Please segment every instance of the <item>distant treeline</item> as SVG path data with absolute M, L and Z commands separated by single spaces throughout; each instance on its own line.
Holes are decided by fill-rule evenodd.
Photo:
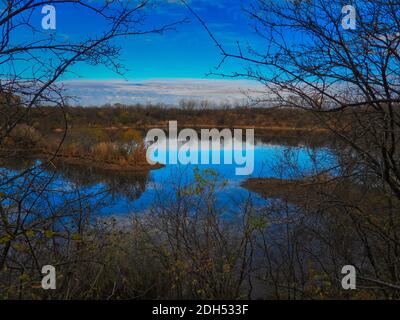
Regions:
M 166 107 L 154 105 L 137 105 L 129 106 L 117 104 L 113 106 L 93 107 L 67 107 L 62 110 L 54 107 L 42 107 L 31 111 L 28 124 L 42 131 L 64 128 L 66 117 L 69 127 L 77 127 L 86 126 L 94 127 L 127 126 L 139 128 L 164 125 L 171 120 L 177 120 L 179 126 L 204 126 L 227 127 L 252 127 L 264 129 L 272 128 L 277 129 L 313 129 L 321 127 L 313 114 L 304 110 L 284 108 L 262 108 L 236 107 L 219 109 Z M 65 118 L 60 115 L 61 111 L 65 113 Z

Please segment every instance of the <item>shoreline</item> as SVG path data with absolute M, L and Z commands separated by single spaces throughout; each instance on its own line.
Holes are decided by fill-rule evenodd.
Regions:
M 94 159 L 90 157 L 84 157 L 67 155 L 50 153 L 37 150 L 20 150 L 12 149 L 13 154 L 11 156 L 9 152 L 5 157 L 3 154 L 5 150 L 0 150 L 0 157 L 5 159 L 9 158 L 10 159 L 17 157 L 24 159 L 31 160 L 37 159 L 46 161 L 55 166 L 57 163 L 61 163 L 69 165 L 75 165 L 108 171 L 129 172 L 144 172 L 159 169 L 164 167 L 165 165 L 158 163 L 153 165 L 146 163 L 133 164 L 127 163 L 122 164 L 118 163 L 99 161 Z
M 329 129 L 318 127 L 300 127 L 278 126 L 268 126 L 234 125 L 229 127 L 229 129 L 250 129 L 259 130 L 266 133 L 271 132 L 289 132 L 317 134 L 321 134 L 322 133 L 327 134 L 331 133 Z M 107 131 L 112 131 L 132 129 L 142 130 L 155 128 L 168 129 L 169 126 L 168 123 L 161 123 L 157 124 L 139 125 L 125 126 L 127 125 L 105 127 L 99 126 L 89 126 L 89 128 L 94 128 L 103 129 Z M 213 128 L 220 129 L 224 129 L 228 127 L 226 125 L 210 124 L 200 124 L 184 123 L 182 124 L 178 122 L 178 128 L 212 129 Z M 60 129 L 56 129 L 59 133 L 61 129 Z

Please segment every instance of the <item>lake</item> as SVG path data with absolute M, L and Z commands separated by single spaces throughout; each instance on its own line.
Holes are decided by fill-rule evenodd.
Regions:
M 256 139 L 254 149 L 254 170 L 252 174 L 247 176 L 235 175 L 236 164 L 192 164 L 184 165 L 168 163 L 168 156 L 163 168 L 143 173 L 117 172 L 108 172 L 90 168 L 67 165 L 60 165 L 55 169 L 49 169 L 39 173 L 35 171 L 29 175 L 40 185 L 45 185 L 51 176 L 53 181 L 47 186 L 48 194 L 47 201 L 60 202 L 73 201 L 73 195 L 84 195 L 91 207 L 102 215 L 122 215 L 132 213 L 144 212 L 156 203 L 167 203 L 174 200 L 178 191 L 194 182 L 194 176 L 197 171 L 202 176 L 211 175 L 213 178 L 216 174 L 219 185 L 216 191 L 218 205 L 228 211 L 233 210 L 250 198 L 255 205 L 263 206 L 266 200 L 240 186 L 248 178 L 262 177 L 285 178 L 298 178 L 300 171 L 303 175 L 314 174 L 329 167 L 336 159 L 328 147 L 288 146 L 270 144 Z M 3 165 L 1 172 L 4 176 L 14 175 L 33 164 L 31 162 L 19 159 L 14 159 Z M 24 183 L 28 183 L 29 179 L 25 178 Z M 199 153 L 206 151 L 198 150 Z

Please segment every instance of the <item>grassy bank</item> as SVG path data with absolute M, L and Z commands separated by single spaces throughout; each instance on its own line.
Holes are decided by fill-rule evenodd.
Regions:
M 53 164 L 62 163 L 93 167 L 98 169 L 128 171 L 142 171 L 159 168 L 162 165 L 150 165 L 146 159 L 146 149 L 140 132 L 130 129 L 119 130 L 118 132 L 108 132 L 107 130 L 96 128 L 74 128 L 66 131 L 54 130 L 51 132 L 44 132 L 26 124 L 19 124 L 5 140 L 0 149 L 0 154 L 2 158 L 17 158 L 50 160 Z

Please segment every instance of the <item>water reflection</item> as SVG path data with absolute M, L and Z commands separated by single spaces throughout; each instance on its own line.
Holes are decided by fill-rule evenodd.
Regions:
M 60 163 L 54 170 L 58 172 L 60 179 L 67 180 L 79 185 L 87 187 L 94 186 L 100 184 L 109 190 L 110 195 L 114 197 L 121 196 L 126 197 L 127 200 L 132 201 L 139 198 L 146 189 L 146 185 L 148 184 L 150 175 L 149 171 L 137 172 L 126 171 L 122 172 L 115 171 L 103 170 L 91 167 L 66 164 Z
M 235 174 L 236 165 L 216 164 L 183 165 L 166 163 L 162 169 L 141 172 L 123 171 L 112 171 L 85 166 L 67 164 L 59 162 L 42 168 L 42 172 L 32 174 L 42 177 L 44 182 L 51 176 L 52 182 L 47 188 L 63 193 L 79 188 L 83 193 L 92 194 L 102 193 L 107 204 L 97 213 L 102 214 L 123 214 L 148 210 L 163 194 L 165 202 L 176 197 L 173 185 L 178 183 L 184 185 L 194 181 L 194 170 L 213 170 L 226 182 L 224 188 L 218 194 L 218 203 L 225 208 L 236 208 L 247 200 L 250 195 L 256 204 L 265 205 L 265 200 L 258 195 L 242 187 L 242 183 L 248 178 L 255 177 L 274 177 L 290 179 L 296 178 L 299 173 L 312 175 L 330 166 L 334 157 L 328 148 L 311 147 L 308 140 L 297 141 L 296 146 L 276 145 L 272 138 L 272 142 L 263 134 L 258 134 L 255 141 L 254 156 L 254 173 L 250 176 L 239 176 Z M 17 158 L 19 159 L 6 158 L 0 160 L 0 165 L 6 176 L 13 175 L 9 172 L 18 173 L 37 164 L 37 160 Z M 92 201 L 94 205 L 99 200 L 96 196 Z M 298 146 L 303 144 L 307 146 Z

